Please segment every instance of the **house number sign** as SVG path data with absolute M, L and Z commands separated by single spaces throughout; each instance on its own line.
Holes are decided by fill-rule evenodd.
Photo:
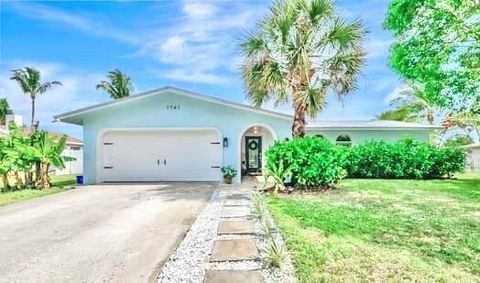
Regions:
M 168 110 L 180 110 L 180 105 L 169 104 L 171 105 L 167 105 L 166 108 Z

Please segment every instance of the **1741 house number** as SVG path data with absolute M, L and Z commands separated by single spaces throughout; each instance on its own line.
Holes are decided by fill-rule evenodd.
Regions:
M 166 108 L 168 110 L 180 110 L 180 105 L 167 105 Z

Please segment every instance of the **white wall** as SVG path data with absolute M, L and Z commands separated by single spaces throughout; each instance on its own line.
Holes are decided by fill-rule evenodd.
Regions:
M 472 148 L 468 149 L 467 154 L 467 166 L 466 171 L 469 172 L 480 172 L 480 147 L 476 147 L 478 148 Z
M 81 175 L 83 172 L 83 148 L 78 146 L 72 146 L 68 145 L 62 154 L 64 156 L 72 157 L 76 159 L 75 161 L 70 161 L 65 163 L 65 168 L 60 170 L 61 169 L 54 168 L 54 174 L 57 175 L 67 175 L 72 174 Z

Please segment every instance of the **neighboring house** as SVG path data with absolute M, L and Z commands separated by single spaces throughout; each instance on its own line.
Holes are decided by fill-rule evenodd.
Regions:
M 64 169 L 60 169 L 52 167 L 51 170 L 54 175 L 60 175 L 75 174 L 80 175 L 83 171 L 83 144 L 82 140 L 69 136 L 67 136 L 66 147 L 62 154 L 64 156 L 74 157 L 77 160 L 73 161 L 67 162 L 66 161 Z M 24 127 L 23 124 L 23 119 L 21 115 L 9 114 L 6 115 L 5 124 L 7 125 L 13 122 L 19 127 L 23 128 L 23 134 L 27 135 L 31 132 L 30 128 Z M 0 125 L 0 137 L 8 136 L 9 132 L 8 128 L 4 125 Z M 49 132 L 49 134 L 54 140 L 58 140 L 64 134 L 52 132 Z
M 275 141 L 291 137 L 292 116 L 282 113 L 257 108 L 172 87 L 166 87 L 159 89 L 66 113 L 55 116 L 55 120 L 83 126 L 84 136 L 84 181 L 88 184 L 107 182 L 136 181 L 221 181 L 220 167 L 231 165 L 243 172 L 259 172 L 264 164 L 263 156 L 266 149 Z M 426 125 L 398 122 L 376 121 L 334 121 L 313 123 L 307 126 L 307 134 L 312 135 L 321 135 L 335 142 L 346 144 L 356 144 L 371 139 L 384 139 L 388 141 L 395 141 L 407 135 L 421 141 L 429 142 L 430 132 L 437 128 Z M 234 181 L 240 182 L 240 175 Z
M 480 143 L 475 143 L 477 144 L 472 144 L 464 146 L 462 147 L 466 149 L 467 153 L 467 166 L 466 170 L 472 172 L 480 172 Z

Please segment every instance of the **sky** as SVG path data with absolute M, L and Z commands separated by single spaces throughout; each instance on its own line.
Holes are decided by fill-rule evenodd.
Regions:
M 271 0 L 224 0 L 98 1 L 12 1 L 0 0 L 0 97 L 6 97 L 15 114 L 23 115 L 25 124 L 29 125 L 30 99 L 22 93 L 18 85 L 10 79 L 10 70 L 30 66 L 40 69 L 44 81 L 58 80 L 64 85 L 56 87 L 38 97 L 36 114 L 42 129 L 61 132 L 82 138 L 82 127 L 61 123 L 53 123 L 53 115 L 110 100 L 108 95 L 95 89 L 95 85 L 104 78 L 108 71 L 117 68 L 131 77 L 134 85 L 134 94 L 168 85 L 247 104 L 239 68 L 242 59 L 238 46 L 243 34 L 251 30 L 257 21 L 267 13 Z M 393 39 L 391 33 L 381 28 L 390 0 L 337 0 L 337 12 L 348 20 L 361 19 L 369 32 L 366 38 L 367 64 L 358 78 L 359 88 L 341 102 L 333 96 L 328 98 L 328 105 L 316 120 L 364 120 L 371 119 L 388 108 L 387 97 L 400 87 L 400 81 L 388 66 L 388 51 Z M 292 113 L 291 105 L 282 105 L 275 110 Z M 264 108 L 275 109 L 270 104 Z

